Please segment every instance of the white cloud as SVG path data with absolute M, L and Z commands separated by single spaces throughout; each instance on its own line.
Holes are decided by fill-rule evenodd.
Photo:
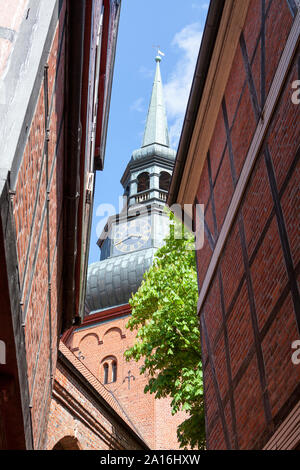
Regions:
M 144 112 L 145 110 L 144 103 L 144 99 L 145 98 L 141 97 L 137 99 L 131 104 L 130 109 L 131 111 Z
M 153 77 L 153 69 L 148 68 L 144 66 L 140 66 L 139 71 L 140 74 L 145 78 L 149 78 Z
M 172 74 L 164 86 L 164 92 L 170 130 L 170 136 L 171 144 L 175 149 L 178 144 L 185 112 L 195 68 L 197 58 L 202 37 L 202 32 L 199 23 L 193 23 L 185 27 L 173 37 L 172 45 L 180 50 L 181 56 L 176 65 Z
M 208 10 L 209 6 L 209 4 L 207 1 L 206 3 L 202 3 L 198 4 L 199 3 L 193 3 L 192 6 L 193 9 L 202 10 L 206 10 L 204 11 Z

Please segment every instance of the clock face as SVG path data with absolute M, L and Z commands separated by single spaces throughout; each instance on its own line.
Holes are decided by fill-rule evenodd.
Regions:
M 128 222 L 115 225 L 114 231 L 113 244 L 113 254 L 123 253 L 127 253 L 148 247 L 151 234 L 151 226 L 147 219 L 143 218 L 144 219 L 134 219 Z

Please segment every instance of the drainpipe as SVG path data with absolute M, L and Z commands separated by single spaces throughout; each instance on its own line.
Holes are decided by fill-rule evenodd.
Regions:
M 78 215 L 80 188 L 80 161 L 81 139 L 82 135 L 81 128 L 81 96 L 82 86 L 83 64 L 85 17 L 85 0 L 79 0 L 73 1 L 68 0 L 68 34 L 66 80 L 66 87 L 65 91 L 67 115 L 66 136 L 65 166 L 64 171 L 64 242 L 63 265 L 63 306 L 62 333 L 73 324 L 74 320 L 77 315 L 77 310 L 75 292 L 75 269 L 77 253 Z

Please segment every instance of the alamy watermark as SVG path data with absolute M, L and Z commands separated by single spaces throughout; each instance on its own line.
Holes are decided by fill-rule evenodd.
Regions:
M 292 82 L 292 89 L 296 90 L 292 93 L 292 97 L 291 99 L 293 104 L 298 105 L 300 104 L 300 80 L 296 80 Z
M 294 340 L 291 346 L 293 350 L 295 349 L 291 357 L 292 363 L 295 365 L 299 365 L 300 363 L 300 340 Z
M 6 363 L 6 345 L 4 341 L 0 340 L 0 365 L 5 365 Z
M 150 226 L 148 221 L 153 212 L 144 204 L 127 206 L 127 197 L 119 197 L 119 210 L 117 211 L 115 205 L 104 203 L 99 205 L 96 210 L 96 216 L 101 218 L 96 227 L 96 233 L 98 240 L 110 239 L 115 243 L 121 243 L 120 239 L 121 237 L 125 242 L 128 238 L 145 239 L 148 231 L 148 238 L 154 239 L 156 235 L 156 231 Z M 194 249 L 199 250 L 203 248 L 204 242 L 204 204 L 185 204 L 182 208 L 179 204 L 175 204 L 170 207 L 165 205 L 160 214 L 167 216 L 171 211 L 175 216 L 174 225 L 175 229 L 172 236 L 176 239 L 188 238 L 192 235 L 195 239 L 195 243 L 191 245 L 187 245 L 186 249 Z M 164 239 L 169 235 L 169 224 L 165 224 Z M 120 230 L 112 229 L 113 225 L 114 227 L 121 226 L 121 235 Z M 180 229 L 183 225 L 186 230 Z

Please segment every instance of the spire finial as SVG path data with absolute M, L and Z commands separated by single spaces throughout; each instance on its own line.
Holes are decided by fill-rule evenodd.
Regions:
M 157 62 L 161 62 L 163 56 L 165 56 L 165 55 L 160 49 L 160 45 L 153 45 L 154 48 L 157 49 L 157 56 L 155 57 L 155 61 Z
M 150 103 L 145 129 L 142 147 L 156 143 L 164 146 L 169 147 L 169 139 L 167 121 L 165 106 L 163 96 L 163 89 L 159 65 L 164 55 L 164 53 L 160 51 L 159 46 L 152 46 L 157 48 L 157 56 L 154 58 L 157 64 Z

